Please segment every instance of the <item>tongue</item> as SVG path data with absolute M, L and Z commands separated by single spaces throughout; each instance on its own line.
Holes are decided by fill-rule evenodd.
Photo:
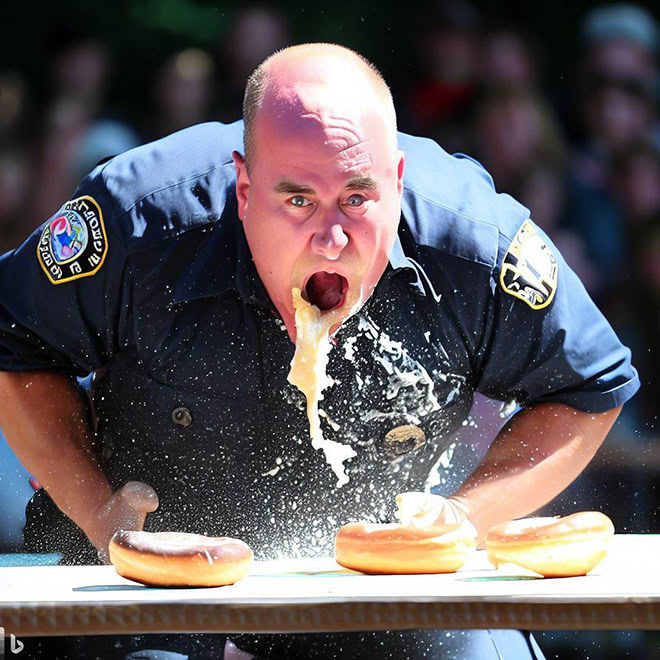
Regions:
M 343 296 L 342 277 L 337 274 L 332 274 L 324 272 L 318 272 L 311 276 L 306 285 L 306 292 L 309 302 L 323 311 L 335 308 L 341 301 Z

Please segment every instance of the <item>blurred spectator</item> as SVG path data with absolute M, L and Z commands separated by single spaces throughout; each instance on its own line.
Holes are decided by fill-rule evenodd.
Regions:
M 512 194 L 517 194 L 521 178 L 533 167 L 541 162 L 546 168 L 564 170 L 565 150 L 560 131 L 549 108 L 535 92 L 528 88 L 516 86 L 506 86 L 487 90 L 480 98 L 475 110 L 474 138 L 477 155 L 493 177 L 497 188 Z
M 27 83 L 17 72 L 5 72 L 0 74 L 0 251 L 3 252 L 12 247 L 17 227 L 24 212 L 30 179 L 27 133 L 29 128 L 27 113 Z
M 551 238 L 566 261 L 577 274 L 587 290 L 593 295 L 599 295 L 603 283 L 599 270 L 589 257 L 582 237 L 574 231 L 564 226 L 566 194 L 566 173 L 562 167 L 541 161 L 522 174 L 517 187 L 517 198 L 530 210 L 534 220 Z
M 157 76 L 154 88 L 155 114 L 144 132 L 144 137 L 149 140 L 156 139 L 191 125 L 213 119 L 210 107 L 212 96 L 214 65 L 212 59 L 205 51 L 198 49 L 187 49 L 174 54 L 162 67 Z
M 639 357 L 636 363 L 644 386 L 636 399 L 634 408 L 643 413 L 643 419 L 654 420 L 657 415 L 658 393 L 660 389 L 660 149 L 649 142 L 640 142 L 617 154 L 614 160 L 613 188 L 621 205 L 628 252 L 626 256 L 626 276 L 618 290 L 610 309 L 610 315 L 620 333 Z
M 529 169 L 520 176 L 517 188 L 518 200 L 531 210 L 536 223 L 554 238 L 563 219 L 566 195 L 565 190 L 565 171 L 561 164 L 541 161 L 531 165 Z
M 478 87 L 480 15 L 473 6 L 463 0 L 448 0 L 438 4 L 430 11 L 421 13 L 418 29 L 421 66 L 424 72 L 422 79 L 416 82 L 407 93 L 401 112 L 400 123 L 406 130 L 436 139 L 449 152 L 466 151 L 469 144 L 467 118 Z
M 648 58 L 651 54 L 643 52 L 639 45 L 618 41 L 596 46 L 590 51 L 581 87 L 580 102 L 588 141 L 592 150 L 605 156 L 636 139 L 653 134 L 655 127 L 655 73 L 649 66 Z
M 16 246 L 21 233 L 22 219 L 30 186 L 30 180 L 29 161 L 26 153 L 20 148 L 0 147 L 0 254 Z
M 49 45 L 53 59 L 51 63 L 52 76 L 51 82 L 56 101 L 75 101 L 88 112 L 93 114 L 105 98 L 109 69 L 109 53 L 105 43 L 85 30 L 67 26 L 60 31 L 54 32 Z
M 568 224 L 583 236 L 592 259 L 600 264 L 602 277 L 612 286 L 621 278 L 625 253 L 625 232 L 620 206 L 610 188 L 613 154 L 642 139 L 659 140 L 656 111 L 658 73 L 656 57 L 658 42 L 658 28 L 652 16 L 645 10 L 634 5 L 609 5 L 597 7 L 585 17 L 582 29 L 585 50 L 579 67 L 577 104 L 581 114 L 584 138 L 572 162 L 567 215 Z
M 578 234 L 563 227 L 565 213 L 567 152 L 561 131 L 549 107 L 532 88 L 506 86 L 488 89 L 483 95 L 475 110 L 474 133 L 476 153 L 493 177 L 498 190 L 511 194 L 529 208 L 536 223 L 549 234 L 569 264 L 576 272 L 590 292 L 597 292 L 601 284 L 599 273 L 587 255 L 584 243 Z
M 643 7 L 631 3 L 625 4 L 599 5 L 586 15 L 582 25 L 582 39 L 588 47 L 612 43 L 620 41 L 639 46 L 642 52 L 640 56 L 646 63 L 650 70 L 656 68 L 649 54 L 657 49 L 660 35 L 656 22 L 652 15 Z
M 10 144 L 14 144 L 25 137 L 25 133 L 28 131 L 27 112 L 27 84 L 25 80 L 17 71 L 5 71 L 0 73 L 0 146 L 6 146 Z
M 490 87 L 512 86 L 532 88 L 537 88 L 539 83 L 538 57 L 532 37 L 516 27 L 505 25 L 492 25 L 486 31 L 482 38 L 479 72 L 482 85 Z
M 214 115 L 219 121 L 232 122 L 242 117 L 242 103 L 247 79 L 252 72 L 266 57 L 292 43 L 289 21 L 283 13 L 274 7 L 260 4 L 252 4 L 243 7 L 235 16 L 227 33 L 218 45 L 219 73 Z
M 660 397 L 660 213 L 656 213 L 641 229 L 639 234 L 638 247 L 633 261 L 635 273 L 633 279 L 630 283 L 631 295 L 626 298 L 628 304 L 630 329 L 639 333 L 639 342 L 636 343 L 640 375 L 645 386 L 642 390 L 639 403 L 644 413 L 643 419 L 649 425 L 643 431 L 657 439 L 658 432 L 658 401 Z
M 638 232 L 639 228 L 652 223 L 654 219 L 660 214 L 660 147 L 648 141 L 640 141 L 631 145 L 626 149 L 616 154 L 614 159 L 613 170 L 613 186 L 625 215 L 628 232 Z
M 101 119 L 108 112 L 105 106 L 111 65 L 109 53 L 106 44 L 83 29 L 69 26 L 53 34 L 50 45 L 51 53 L 51 97 L 45 109 L 40 135 L 34 151 L 34 184 L 32 188 L 31 203 L 24 216 L 24 225 L 20 230 L 20 239 L 25 238 L 32 228 L 52 215 L 72 193 L 80 179 L 101 159 L 118 154 L 138 144 L 138 138 L 129 127 L 117 120 Z

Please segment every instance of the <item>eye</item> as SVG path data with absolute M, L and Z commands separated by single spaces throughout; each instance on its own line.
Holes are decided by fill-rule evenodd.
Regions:
M 348 206 L 353 207 L 358 207 L 362 205 L 365 201 L 365 199 L 362 195 L 358 194 L 353 194 L 348 197 L 344 203 Z
M 310 200 L 300 195 L 296 195 L 289 200 L 292 205 L 300 208 L 308 206 L 312 204 Z

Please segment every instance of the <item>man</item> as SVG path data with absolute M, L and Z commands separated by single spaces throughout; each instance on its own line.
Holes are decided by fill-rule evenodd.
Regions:
M 243 125 L 200 125 L 116 157 L 96 168 L 62 209 L 23 245 L 0 261 L 2 296 L 1 425 L 17 454 L 44 487 L 29 507 L 26 539 L 30 547 L 61 551 L 67 563 L 93 560 L 120 526 L 238 536 L 254 548 L 257 558 L 330 554 L 336 528 L 350 519 L 392 521 L 395 494 L 427 490 L 453 432 L 467 416 L 475 390 L 523 407 L 497 438 L 480 466 L 453 496 L 435 503 L 437 518 L 469 518 L 481 536 L 492 524 L 531 513 L 567 486 L 586 466 L 639 381 L 629 356 L 568 267 L 517 202 L 495 192 L 488 174 L 471 159 L 450 157 L 432 141 L 397 134 L 392 98 L 380 75 L 356 54 L 337 46 L 310 44 L 283 50 L 262 64 L 248 81 Z M 324 434 L 352 447 L 357 455 L 345 464 L 349 482 L 340 488 L 323 455 L 311 449 L 303 396 L 286 381 L 297 333 L 291 292 L 297 286 L 322 310 L 344 310 L 327 369 L 334 384 L 323 392 Z M 448 647 L 463 657 L 496 652 L 492 635 L 484 650 L 476 632 L 447 640 L 436 633 L 389 636 L 384 643 L 402 658 L 442 653 Z M 50 227 L 68 224 L 85 236 L 73 257 L 56 254 Z M 91 372 L 96 434 L 92 435 L 83 401 L 71 378 Z M 378 641 L 371 637 L 348 646 L 360 658 Z

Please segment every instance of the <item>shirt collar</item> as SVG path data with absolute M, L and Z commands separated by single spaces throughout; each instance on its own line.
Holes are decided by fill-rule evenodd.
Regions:
M 389 265 L 394 270 L 398 270 L 412 267 L 405 254 L 404 251 L 399 233 L 396 233 L 394 244 L 389 257 Z
M 407 224 L 402 215 L 400 220 L 399 229 L 395 238 L 394 244 L 390 255 L 388 267 L 385 272 L 382 279 L 387 279 L 396 274 L 406 274 L 412 287 L 421 295 L 425 295 L 425 290 L 421 279 L 420 272 L 421 268 L 418 263 L 407 256 L 404 249 L 403 242 L 409 245 L 409 249 L 415 254 L 414 243 Z
M 236 228 L 236 249 L 237 259 L 234 283 L 239 296 L 246 302 L 259 305 L 268 309 L 274 313 L 278 313 L 268 294 L 260 278 L 249 247 L 242 223 L 239 221 Z
M 241 223 L 238 217 L 236 198 L 232 191 L 228 191 L 222 216 L 210 225 L 203 228 L 205 238 L 197 247 L 194 259 L 174 287 L 173 303 L 177 304 L 210 297 L 223 295 L 231 290 L 237 292 L 241 298 L 247 301 L 257 299 L 268 305 L 270 301 L 258 277 Z

